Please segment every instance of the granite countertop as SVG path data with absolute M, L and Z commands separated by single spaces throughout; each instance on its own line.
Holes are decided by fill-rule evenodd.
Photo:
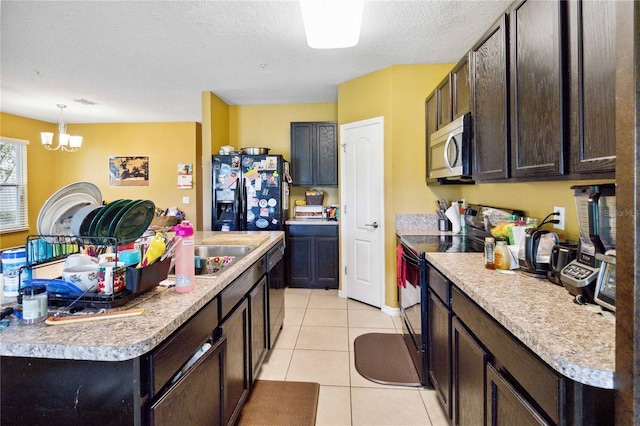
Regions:
M 482 253 L 443 253 L 435 252 L 425 254 L 427 260 L 481 307 L 557 372 L 577 382 L 601 388 L 612 389 L 615 367 L 615 321 L 574 302 L 574 298 L 563 287 L 555 285 L 546 279 L 537 279 L 515 271 L 515 275 L 508 275 L 485 269 Z
M 238 245 L 248 245 L 246 235 L 263 235 L 269 238 L 258 238 L 263 242 L 240 260 L 211 277 L 196 276 L 195 290 L 184 294 L 177 293 L 173 287 L 159 286 L 142 294 L 122 307 L 110 311 L 135 308 L 145 308 L 144 314 L 137 316 L 52 326 L 43 323 L 31 324 L 22 324 L 12 316 L 10 326 L 0 333 L 0 356 L 9 356 L 108 361 L 119 361 L 131 359 L 147 353 L 163 341 L 232 282 L 237 277 L 285 236 L 283 231 L 249 231 L 245 232 L 196 232 L 195 236 L 196 244 L 208 241 L 223 234 L 226 240 L 233 239 L 234 234 L 238 236 Z M 170 284 L 171 276 L 165 283 Z

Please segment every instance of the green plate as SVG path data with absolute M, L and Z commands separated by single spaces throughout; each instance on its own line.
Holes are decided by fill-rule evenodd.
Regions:
M 102 217 L 106 211 L 106 209 L 108 205 L 103 205 L 93 217 L 87 229 L 86 236 L 96 236 L 96 229 L 99 221 Z
M 109 224 L 109 228 L 107 234 L 107 236 L 111 237 L 115 237 L 115 231 L 118 224 L 121 219 L 125 213 L 129 208 L 143 200 L 128 200 L 129 202 L 119 207 L 117 212 Z
M 133 205 L 127 208 L 116 226 L 115 231 L 113 236 L 120 242 L 129 241 L 133 241 L 141 236 L 150 225 L 155 213 L 155 204 L 149 200 L 140 200 Z
M 104 214 L 102 214 L 100 219 L 97 224 L 96 229 L 96 236 L 103 237 L 112 237 L 109 234 L 109 228 L 111 223 L 122 207 L 130 203 L 132 201 L 128 199 L 119 199 L 121 200 L 116 200 L 108 204 L 105 208 L 106 210 Z

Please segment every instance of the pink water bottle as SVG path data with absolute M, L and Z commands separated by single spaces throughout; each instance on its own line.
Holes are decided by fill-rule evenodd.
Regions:
M 176 233 L 178 239 L 175 250 L 175 275 L 176 283 L 175 288 L 178 293 L 185 293 L 194 290 L 195 280 L 194 249 L 194 231 L 189 221 L 185 221 L 178 225 L 172 228 Z

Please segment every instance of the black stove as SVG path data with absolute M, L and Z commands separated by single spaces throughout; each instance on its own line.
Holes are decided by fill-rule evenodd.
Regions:
M 442 252 L 457 253 L 468 252 L 472 253 L 483 252 L 484 247 L 482 243 L 474 237 L 470 237 L 457 235 L 410 235 L 406 236 L 402 236 L 401 240 L 405 245 L 416 253 L 437 252 Z

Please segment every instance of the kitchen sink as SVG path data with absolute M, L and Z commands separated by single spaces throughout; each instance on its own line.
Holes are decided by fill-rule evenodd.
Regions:
M 196 257 L 196 266 L 195 271 L 196 275 L 211 275 L 220 272 L 222 269 L 232 265 L 252 251 L 255 248 L 250 246 L 228 245 L 201 245 L 194 245 L 194 253 Z M 176 273 L 173 267 L 169 273 L 172 275 Z
M 211 257 L 230 256 L 238 257 L 242 257 L 249 253 L 254 247 L 248 246 L 224 245 L 195 245 L 195 255 L 200 257 L 202 259 L 206 259 Z

